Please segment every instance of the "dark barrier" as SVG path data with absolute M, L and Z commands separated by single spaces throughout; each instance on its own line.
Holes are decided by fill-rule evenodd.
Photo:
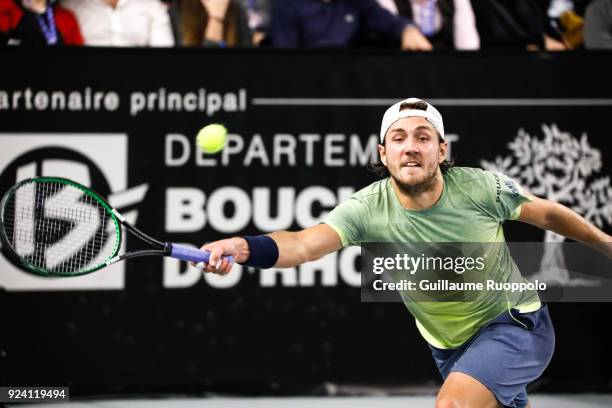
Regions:
M 0 188 L 2 192 L 18 180 L 37 175 L 64 176 L 93 187 L 139 227 L 159 239 L 196 244 L 226 236 L 300 228 L 315 224 L 335 205 L 376 178 L 364 166 L 376 157 L 377 134 L 385 107 L 402 98 L 415 95 L 430 100 L 443 114 L 452 157 L 461 165 L 502 170 L 535 193 L 564 203 L 610 232 L 612 207 L 609 118 L 612 111 L 612 54 L 440 55 L 322 51 L 311 52 L 121 49 L 4 49 L 0 99 Z M 72 279 L 43 279 L 22 273 L 5 258 L 0 258 L 0 299 L 2 318 L 0 364 L 3 385 L 71 386 L 71 395 L 110 393 L 226 392 L 245 394 L 313 393 L 324 383 L 386 385 L 437 382 L 439 378 L 427 347 L 403 304 L 360 303 L 359 248 L 349 248 L 313 263 L 290 269 L 261 271 L 237 266 L 227 277 L 208 276 L 175 260 L 141 259 L 120 263 L 94 274 Z M 536 388 L 548 391 L 611 391 L 612 379 L 606 329 L 611 303 L 551 304 L 557 335 L 557 353 Z M 193 143 L 198 129 L 211 121 L 224 123 L 231 133 L 226 150 L 215 156 L 201 155 Z M 559 237 L 519 223 L 507 223 L 506 237 L 518 241 L 559 241 Z M 547 268 L 541 277 L 572 284 L 572 275 L 549 275 L 560 268 Z M 558 265 L 571 262 L 557 252 L 546 261 Z M 128 238 L 127 247 L 134 250 L 139 243 Z

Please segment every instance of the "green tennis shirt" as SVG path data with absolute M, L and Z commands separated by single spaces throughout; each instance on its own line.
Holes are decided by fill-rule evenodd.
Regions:
M 416 243 L 427 242 L 486 243 L 504 243 L 492 246 L 495 251 L 483 273 L 497 282 L 526 282 L 513 261 L 505 241 L 502 225 L 505 220 L 514 220 L 519 217 L 521 205 L 530 200 L 518 184 L 504 175 L 475 168 L 456 167 L 443 174 L 444 184 L 443 193 L 434 206 L 424 210 L 412 210 L 402 207 L 393 189 L 389 178 L 378 181 L 353 194 L 348 200 L 340 204 L 327 215 L 323 221 L 336 231 L 340 237 L 343 246 L 358 245 L 365 242 Z M 405 300 L 405 305 L 414 316 L 420 333 L 432 345 L 439 348 L 457 348 L 473 336 L 480 327 L 511 308 L 516 308 L 523 312 L 535 311 L 541 306 L 537 291 L 525 291 L 510 298 L 502 291 L 483 291 L 476 300 L 465 302 L 421 302 Z

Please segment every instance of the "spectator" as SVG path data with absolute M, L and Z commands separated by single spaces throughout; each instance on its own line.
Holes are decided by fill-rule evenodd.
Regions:
M 16 45 L 52 46 L 67 45 L 82 45 L 83 41 L 77 21 L 71 12 L 46 0 L 25 0 L 21 1 L 5 0 L 0 0 L 0 32 L 2 32 L 1 42 Z
M 567 49 L 575 49 L 583 45 L 584 19 L 580 14 L 586 0 L 551 0 L 547 12 L 550 24 L 553 30 L 549 35 L 560 38 Z
M 416 25 L 432 44 L 435 49 L 479 50 L 480 42 L 473 11 L 470 0 L 378 0 L 379 4 L 394 14 L 398 14 L 414 21 Z
M 99 46 L 173 46 L 174 43 L 170 21 L 167 9 L 160 0 L 62 0 L 63 5 L 74 12 L 79 22 L 86 45 Z
M 271 28 L 271 45 L 278 47 L 321 47 L 338 46 L 342 47 L 360 44 L 366 42 L 370 32 L 386 36 L 396 42 L 401 42 L 401 49 L 408 50 L 430 51 L 433 47 L 430 43 L 413 24 L 411 20 L 393 15 L 383 8 L 374 0 L 284 0 L 275 2 L 272 9 Z
M 183 45 L 190 46 L 199 46 L 203 45 L 214 46 L 244 47 L 252 45 L 250 32 L 248 24 L 246 11 L 237 0 L 180 0 L 180 25 Z
M 585 43 L 587 49 L 612 49 L 612 0 L 595 0 L 587 7 L 585 18 Z
M 560 15 L 558 20 L 552 20 L 551 22 L 553 26 L 557 31 L 558 35 L 560 35 L 567 49 L 575 49 L 582 46 L 584 42 L 584 18 L 572 10 L 567 10 Z
M 266 43 L 269 36 L 269 31 L 271 8 L 271 0 L 242 0 L 243 5 L 247 11 L 248 20 L 248 24 L 252 34 L 252 40 L 253 44 L 258 46 Z
M 169 16 L 172 34 L 175 46 L 182 46 L 182 41 L 180 31 L 180 14 L 178 0 L 162 0 L 162 2 L 165 6 L 167 10 Z
M 553 34 L 556 30 L 551 26 L 547 16 L 548 3 L 534 0 L 479 0 L 471 2 L 476 18 L 476 22 L 481 42 L 481 48 L 513 48 L 533 50 L 540 50 L 544 49 L 554 51 L 566 50 L 566 47 L 557 34 L 554 39 Z

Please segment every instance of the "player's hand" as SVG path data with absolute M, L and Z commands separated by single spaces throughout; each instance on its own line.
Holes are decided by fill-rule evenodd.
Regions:
M 429 41 L 421 32 L 418 28 L 412 25 L 407 25 L 402 34 L 401 49 L 407 51 L 432 51 L 433 47 Z
M 244 238 L 238 237 L 225 239 L 209 243 L 202 246 L 201 249 L 211 252 L 210 253 L 209 263 L 203 264 L 202 272 L 210 272 L 222 275 L 229 273 L 232 267 L 234 262 L 244 262 L 248 259 L 250 254 L 248 244 Z M 234 260 L 231 263 L 226 256 L 232 256 Z
M 544 35 L 544 48 L 548 51 L 567 51 L 568 47 L 564 43 L 553 38 L 547 35 Z
M 224 20 L 226 12 L 229 6 L 230 0 L 201 0 L 202 5 L 206 10 L 208 16 L 222 20 Z
M 606 240 L 601 244 L 601 249 L 600 251 L 604 253 L 611 261 L 612 259 L 612 235 L 608 235 Z

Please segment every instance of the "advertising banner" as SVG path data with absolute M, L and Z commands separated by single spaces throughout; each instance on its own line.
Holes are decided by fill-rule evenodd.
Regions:
M 0 193 L 30 176 L 61 176 L 93 188 L 132 223 L 156 239 L 198 246 L 219 238 L 299 229 L 318 224 L 337 205 L 378 178 L 367 165 L 378 160 L 379 125 L 386 107 L 410 96 L 424 98 L 438 108 L 444 119 L 449 156 L 458 165 L 500 171 L 534 194 L 566 205 L 609 233 L 612 228 L 612 162 L 609 121 L 612 110 L 612 54 L 566 55 L 530 54 L 513 55 L 457 54 L 411 55 L 398 52 L 177 50 L 91 48 L 87 49 L 5 49 L 0 94 Z M 71 394 L 161 392 L 225 392 L 245 394 L 315 393 L 325 383 L 382 385 L 436 382 L 440 380 L 429 350 L 404 304 L 362 302 L 361 247 L 348 247 L 321 259 L 292 268 L 259 270 L 237 264 L 228 276 L 204 274 L 186 263 L 171 258 L 151 257 L 121 262 L 83 277 L 48 279 L 23 272 L 10 259 L 0 256 L 0 304 L 4 315 L 1 333 L 0 374 L 4 384 L 71 386 Z M 557 353 L 544 377 L 549 390 L 563 390 L 564 380 L 582 384 L 581 390 L 606 389 L 612 378 L 601 358 L 608 354 L 600 318 L 612 311 L 612 303 L 562 303 L 549 305 L 557 333 Z M 516 222 L 506 222 L 503 229 L 507 241 L 547 243 L 533 267 L 534 278 L 558 285 L 581 287 L 583 278 L 572 274 L 572 255 L 563 252 L 564 237 Z M 226 147 L 218 154 L 203 154 L 194 141 L 199 128 L 211 123 L 223 123 L 229 131 Z M 144 244 L 128 235 L 124 249 L 138 249 Z

